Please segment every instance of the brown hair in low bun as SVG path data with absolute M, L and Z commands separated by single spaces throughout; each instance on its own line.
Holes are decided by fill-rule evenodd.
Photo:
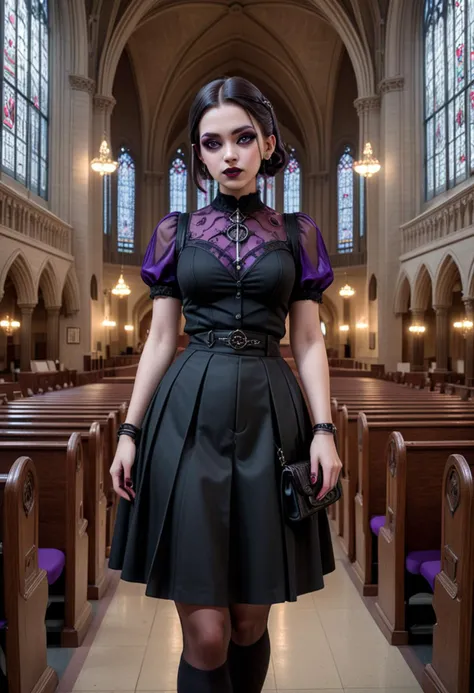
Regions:
M 273 134 L 276 139 L 275 150 L 269 160 L 263 161 L 258 173 L 268 176 L 274 176 L 285 168 L 288 162 L 288 154 L 281 137 L 276 117 L 272 106 L 257 87 L 244 78 L 236 76 L 214 80 L 202 87 L 196 96 L 190 110 L 188 125 L 190 139 L 192 147 L 192 177 L 197 187 L 204 192 L 201 182 L 212 178 L 207 169 L 200 159 L 196 150 L 199 146 L 199 124 L 204 114 L 208 109 L 220 106 L 225 103 L 233 103 L 243 108 L 258 122 L 264 137 L 268 137 Z

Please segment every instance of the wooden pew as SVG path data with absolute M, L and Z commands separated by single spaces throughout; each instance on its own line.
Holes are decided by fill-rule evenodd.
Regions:
M 83 451 L 84 479 L 84 515 L 87 521 L 88 545 L 88 579 L 87 598 L 95 600 L 103 596 L 109 584 L 109 580 L 106 565 L 106 523 L 107 501 L 104 493 L 103 470 L 104 427 L 96 421 L 90 425 L 86 423 L 58 424 L 61 428 L 57 431 L 52 421 L 49 428 L 38 428 L 39 424 L 30 429 L 15 428 L 10 424 L 8 428 L 0 428 L 0 441 L 20 440 L 31 441 L 60 440 L 67 441 L 75 431 L 80 432 Z
M 474 570 L 474 474 L 472 465 L 461 455 L 451 455 L 446 463 L 443 480 L 442 501 L 441 570 L 435 580 L 433 605 L 437 621 L 433 633 L 432 662 L 426 666 L 423 677 L 423 690 L 427 693 L 461 693 L 472 690 L 474 683 L 473 630 L 474 607 L 473 598 Z
M 92 618 L 91 604 L 87 601 L 88 551 L 87 521 L 84 517 L 82 447 L 80 433 L 73 433 L 68 441 L 0 441 L 0 473 L 7 473 L 19 454 L 26 453 L 34 462 L 39 482 L 39 546 L 55 548 L 66 554 L 65 583 L 64 623 L 61 633 L 61 642 L 63 647 L 77 647 L 82 643 Z
M 392 645 L 408 644 L 408 631 L 406 617 L 406 597 L 405 568 L 407 555 L 412 552 L 436 549 L 441 546 L 441 494 L 446 461 L 450 453 L 462 454 L 470 463 L 474 465 L 474 440 L 470 440 L 407 441 L 399 431 L 391 433 L 387 447 L 385 469 L 387 488 L 385 523 L 378 536 L 379 565 L 379 585 L 376 609 L 382 631 Z
M 45 616 L 48 597 L 48 586 L 46 572 L 38 567 L 39 488 L 37 474 L 31 459 L 21 456 L 13 464 L 7 474 L 0 474 L 0 537 L 2 544 L 3 593 L 0 598 L 4 606 L 4 622 L 6 639 L 6 669 L 9 693 L 54 693 L 58 683 L 58 675 L 47 663 Z
M 394 420 L 385 422 L 369 419 L 362 411 L 358 418 L 358 481 L 357 492 L 354 498 L 356 549 L 353 567 L 362 593 L 366 596 L 377 596 L 377 580 L 373 567 L 373 536 L 370 526 L 371 517 L 385 515 L 386 509 L 387 488 L 386 457 L 386 447 L 392 432 L 397 431 L 409 441 L 472 441 L 474 420 L 462 419 L 458 421 L 434 420 Z
M 337 423 L 340 446 L 341 461 L 343 465 L 341 480 L 343 491 L 343 509 L 344 515 L 342 537 L 342 545 L 350 560 L 355 561 L 355 518 L 354 499 L 357 492 L 358 482 L 358 443 L 357 426 L 359 411 L 364 411 L 369 418 L 374 421 L 406 420 L 429 421 L 434 417 L 448 421 L 456 421 L 462 418 L 469 417 L 474 421 L 474 409 L 466 409 L 464 405 L 447 408 L 443 405 L 437 405 L 429 406 L 425 403 L 417 406 L 380 404 L 376 407 L 364 405 L 349 409 L 345 404 L 339 409 Z

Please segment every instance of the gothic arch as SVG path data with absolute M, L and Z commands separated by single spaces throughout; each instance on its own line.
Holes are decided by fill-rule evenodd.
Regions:
M 395 293 L 394 304 L 394 311 L 397 316 L 404 313 L 408 313 L 410 305 L 411 287 L 408 277 L 405 272 L 402 272 L 399 277 Z
M 311 0 L 312 4 L 320 11 L 337 32 L 346 47 L 352 63 L 356 77 L 359 98 L 373 96 L 375 89 L 374 67 L 370 55 L 370 50 L 367 42 L 362 39 L 340 0 Z M 142 0 L 138 3 L 130 3 L 124 12 L 107 46 L 101 56 L 98 73 L 98 92 L 105 96 L 112 96 L 112 91 L 115 74 L 120 57 L 130 37 L 143 18 L 155 7 L 160 5 L 160 0 Z
M 413 287 L 412 300 L 410 308 L 411 310 L 424 311 L 429 309 L 433 293 L 433 283 L 431 275 L 425 264 L 422 264 L 417 273 L 413 283 Z
M 394 0 L 390 3 L 388 13 L 385 46 L 385 77 L 403 75 L 406 70 L 405 60 L 411 56 L 413 50 L 416 45 L 422 19 L 423 5 L 423 0 Z
M 434 285 L 434 305 L 445 306 L 451 305 L 452 301 L 452 293 L 456 282 L 462 283 L 461 276 L 461 272 L 457 263 L 452 253 L 448 253 L 439 266 Z
M 47 258 L 44 262 L 38 274 L 38 286 L 36 292 L 38 292 L 38 288 L 40 287 L 42 291 L 45 305 L 46 308 L 57 307 L 61 305 L 61 297 L 54 269 L 49 258 Z
M 66 315 L 72 315 L 79 312 L 80 308 L 80 290 L 76 272 L 74 265 L 71 265 L 67 274 L 62 291 L 63 303 Z
M 31 267 L 23 254 L 22 250 L 16 250 L 11 255 L 4 267 L 0 279 L 0 292 L 3 296 L 4 287 L 7 275 L 10 273 L 12 280 L 16 290 L 19 304 L 23 304 L 36 305 L 37 301 L 37 293 Z
M 469 273 L 469 277 L 467 285 L 468 287 L 468 291 L 467 295 L 470 297 L 474 297 L 474 260 L 473 262 Z

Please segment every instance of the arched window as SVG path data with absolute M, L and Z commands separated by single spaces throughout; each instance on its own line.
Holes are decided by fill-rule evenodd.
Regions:
M 344 152 L 339 160 L 337 171 L 337 189 L 338 211 L 338 253 L 348 253 L 353 251 L 354 243 L 354 173 L 353 168 L 354 158 L 350 147 L 346 146 Z
M 275 181 L 274 177 L 269 177 L 265 178 L 262 174 L 257 177 L 257 184 L 260 195 L 261 200 L 268 206 L 274 209 L 275 207 Z
M 217 194 L 219 189 L 219 185 L 216 180 L 212 179 L 213 180 L 206 180 L 201 183 L 206 190 L 204 194 L 199 188 L 197 191 L 197 209 L 200 209 L 210 204 Z
M 119 252 L 125 252 L 130 253 L 134 251 L 135 217 L 135 163 L 128 149 L 122 147 L 118 159 L 117 198 L 117 247 Z
M 284 213 L 290 213 L 299 212 L 301 203 L 301 170 L 294 148 L 291 148 L 289 162 L 284 173 Z
M 169 172 L 170 200 L 170 211 L 187 212 L 187 167 L 184 158 L 184 154 L 182 150 L 178 149 L 171 164 Z
M 3 100 L 1 138 L 2 169 L 41 197 L 47 198 L 48 174 L 49 55 L 48 9 L 47 0 L 4 0 L 0 5 L 0 20 L 3 26 L 3 68 L 2 72 Z
M 474 0 L 425 0 L 424 13 L 425 145 L 426 176 L 425 181 L 427 200 L 467 178 L 474 171 Z

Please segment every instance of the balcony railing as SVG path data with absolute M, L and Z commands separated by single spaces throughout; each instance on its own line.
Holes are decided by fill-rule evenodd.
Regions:
M 474 188 L 470 187 L 453 196 L 433 209 L 427 211 L 400 227 L 402 236 L 401 245 L 401 252 L 404 254 L 453 234 L 473 224 L 474 200 Z
M 31 200 L 24 197 L 4 184 L 0 182 L 0 225 L 7 227 L 32 239 L 40 241 L 65 253 L 71 254 L 72 248 L 72 227 L 61 220 L 53 214 Z

